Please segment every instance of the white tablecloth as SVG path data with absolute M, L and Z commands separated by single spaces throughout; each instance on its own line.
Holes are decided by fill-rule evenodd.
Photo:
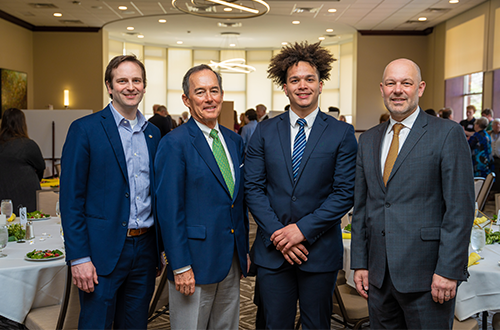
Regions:
M 49 220 L 34 221 L 35 238 L 32 245 L 28 240 L 24 243 L 9 242 L 3 252 L 8 256 L 0 259 L 0 315 L 22 324 L 30 309 L 57 304 L 62 300 L 66 275 L 65 259 L 37 262 L 23 260 L 26 253 L 36 249 L 57 249 L 62 250 L 62 241 L 59 234 L 60 224 L 60 218 L 53 218 Z M 43 236 L 45 240 L 40 240 Z

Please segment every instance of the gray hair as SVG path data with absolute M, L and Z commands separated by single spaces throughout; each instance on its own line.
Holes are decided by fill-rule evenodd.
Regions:
M 202 64 L 197 66 L 193 67 L 187 71 L 183 78 L 182 84 L 183 92 L 189 99 L 189 93 L 190 85 L 189 80 L 191 75 L 197 72 L 205 70 L 208 70 L 212 72 L 216 75 L 219 87 L 222 92 L 222 79 L 220 75 L 216 72 L 209 66 L 205 64 Z
M 477 124 L 481 130 L 482 130 L 486 129 L 489 123 L 488 119 L 485 117 L 481 117 L 477 119 L 476 118 L 475 124 Z

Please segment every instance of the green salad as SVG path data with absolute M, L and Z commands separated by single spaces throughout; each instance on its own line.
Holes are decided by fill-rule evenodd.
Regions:
M 27 252 L 26 256 L 31 259 L 46 259 L 55 258 L 63 255 L 62 251 L 58 250 L 59 249 L 51 250 L 36 250 L 36 249 L 31 252 Z
M 30 219 L 39 219 L 51 217 L 50 216 L 49 214 L 45 214 L 40 211 L 33 211 L 35 212 L 31 212 L 27 213 L 27 218 Z

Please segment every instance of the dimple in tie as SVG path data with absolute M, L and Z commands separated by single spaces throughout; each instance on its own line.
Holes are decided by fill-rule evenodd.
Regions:
M 393 167 L 398 155 L 399 147 L 399 134 L 404 125 L 399 123 L 395 123 L 393 127 L 393 137 L 387 157 L 384 168 L 383 177 L 384 185 L 386 185 L 391 173 Z
M 231 198 L 233 197 L 234 189 L 234 183 L 232 175 L 227 156 L 220 140 L 218 134 L 217 130 L 212 129 L 209 135 L 213 138 L 212 151 L 217 163 L 222 174 L 225 182 L 230 193 Z
M 306 137 L 304 127 L 307 123 L 305 119 L 299 118 L 297 121 L 297 123 L 300 127 L 298 132 L 295 137 L 293 150 L 292 155 L 292 167 L 294 180 L 296 180 L 297 175 L 306 144 Z

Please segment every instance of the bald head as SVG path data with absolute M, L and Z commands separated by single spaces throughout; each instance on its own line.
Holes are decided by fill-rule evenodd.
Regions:
M 382 80 L 383 82 L 386 75 L 386 73 L 389 67 L 393 65 L 400 66 L 408 66 L 413 67 L 417 74 L 416 76 L 418 81 L 418 83 L 422 80 L 421 75 L 421 71 L 418 65 L 414 62 L 408 59 L 404 58 L 402 58 L 394 60 L 387 65 L 384 70 Z

